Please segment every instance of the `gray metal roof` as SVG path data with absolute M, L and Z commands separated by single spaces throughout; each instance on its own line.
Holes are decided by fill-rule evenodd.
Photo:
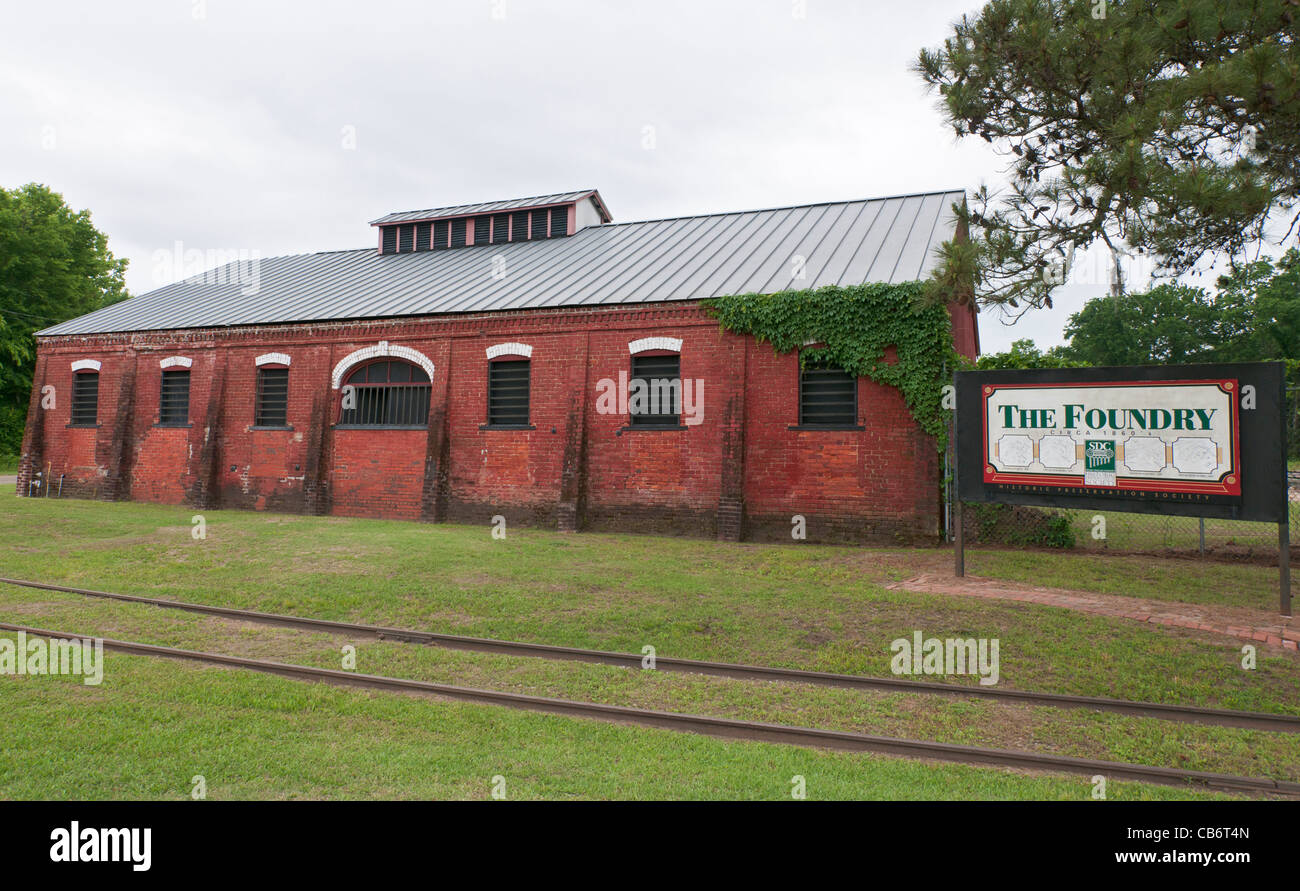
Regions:
M 38 332 L 45 336 L 167 329 L 192 328 L 701 299 L 723 295 L 881 282 L 893 283 L 923 278 L 936 263 L 935 248 L 954 234 L 953 204 L 964 199 L 962 190 L 595 226 L 562 238 L 380 256 L 374 248 L 260 259 L 256 290 L 232 273 L 233 264 L 161 288 Z M 804 277 L 793 276 L 801 256 Z M 494 258 L 499 258 L 501 275 L 494 277 Z
M 372 221 L 371 225 L 414 221 L 528 208 L 574 202 L 596 193 L 593 188 L 579 191 L 532 197 L 402 212 L 391 213 Z

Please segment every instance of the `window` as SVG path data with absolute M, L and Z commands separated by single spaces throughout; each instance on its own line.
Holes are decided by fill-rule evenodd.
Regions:
M 399 227 L 399 252 L 410 252 L 414 250 L 414 241 L 415 225 L 406 225 Z
M 550 210 L 550 237 L 557 237 L 567 235 L 568 217 L 568 205 L 563 206 L 555 207 Z
M 492 217 L 492 222 L 491 239 L 493 244 L 507 243 L 509 235 L 509 214 L 497 214 Z
M 488 393 L 488 426 L 526 426 L 529 422 L 530 360 L 502 360 L 489 362 Z
M 160 392 L 159 426 L 183 426 L 188 423 L 189 413 L 190 370 L 163 370 Z
M 629 385 L 629 403 L 630 425 L 635 426 L 679 426 L 681 409 L 680 354 L 666 355 L 636 355 L 632 357 L 631 378 Z
M 808 364 L 800 370 L 799 426 L 823 426 L 828 427 L 853 426 L 857 424 L 857 380 L 840 368 L 815 365 L 810 359 Z
M 428 374 L 419 367 L 400 360 L 383 360 L 354 369 L 346 380 L 342 393 L 342 410 L 340 416 L 340 425 L 371 427 L 422 427 L 427 425 L 431 386 Z
M 99 373 L 90 371 L 84 371 L 75 373 L 73 383 L 73 394 L 70 423 L 74 426 L 94 426 L 97 422 L 97 409 Z
M 548 234 L 548 220 L 549 216 L 547 212 L 542 210 L 538 210 L 531 213 L 531 227 L 530 238 L 535 239 L 545 239 Z
M 451 229 L 451 247 L 462 247 L 467 245 L 467 218 L 458 218 L 450 221 Z
M 490 243 L 490 235 L 491 215 L 481 215 L 474 218 L 474 245 L 486 245 Z
M 525 210 L 524 212 L 515 212 L 510 215 L 511 221 L 511 241 L 520 241 L 528 239 L 527 232 L 528 214 Z
M 260 427 L 288 427 L 287 416 L 288 368 L 263 367 L 258 369 L 254 425 Z
M 397 235 L 398 227 L 394 226 L 387 226 L 382 228 L 382 253 L 395 253 L 397 250 Z

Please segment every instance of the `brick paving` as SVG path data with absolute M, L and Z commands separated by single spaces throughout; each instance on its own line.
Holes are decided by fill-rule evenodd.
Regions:
M 1016 601 L 1059 607 L 1085 613 L 1125 619 L 1170 627 L 1178 627 L 1232 637 L 1300 653 L 1300 620 L 1268 614 L 1251 609 L 1144 599 L 1031 586 L 998 580 L 969 576 L 963 578 L 935 573 L 923 573 L 910 579 L 885 585 L 891 589 L 936 594 Z

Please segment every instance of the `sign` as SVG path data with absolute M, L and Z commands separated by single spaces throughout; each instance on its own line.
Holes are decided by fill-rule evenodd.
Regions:
M 1281 416 L 1284 394 L 1280 363 L 1245 363 L 1229 365 L 1012 370 L 963 372 L 957 374 L 957 431 L 959 495 L 964 500 L 1274 521 L 1285 519 L 1287 504 Z

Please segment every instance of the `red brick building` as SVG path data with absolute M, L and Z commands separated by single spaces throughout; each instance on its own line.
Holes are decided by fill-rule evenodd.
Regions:
M 590 191 L 389 215 L 377 221 L 379 248 L 265 259 L 250 256 L 41 332 L 17 492 L 308 513 L 478 522 L 493 517 L 554 528 L 663 530 L 731 539 L 790 536 L 793 515 L 804 516 L 809 541 L 934 535 L 939 523 L 939 468 L 934 442 L 920 430 L 896 389 L 828 370 L 801 370 L 797 356 L 722 330 L 698 302 L 718 295 L 924 278 L 935 259 L 934 248 L 955 234 L 951 192 L 614 225 L 598 192 Z M 974 356 L 979 346 L 973 308 L 950 306 L 958 351 Z

